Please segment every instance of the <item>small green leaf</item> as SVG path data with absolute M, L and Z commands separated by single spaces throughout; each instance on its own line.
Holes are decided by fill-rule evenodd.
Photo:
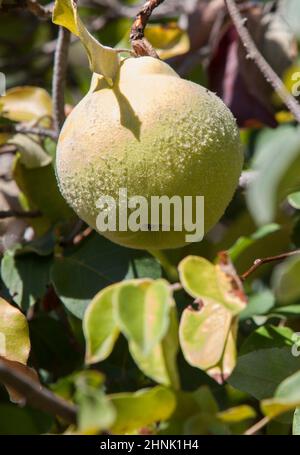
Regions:
M 300 210 L 300 191 L 293 193 L 288 196 L 288 201 L 291 206 L 298 210 Z
M 230 408 L 218 413 L 217 416 L 222 422 L 229 423 L 235 423 L 239 422 L 256 417 L 256 411 L 251 407 L 247 405 L 243 405 L 231 408 Z
M 300 371 L 287 378 L 278 386 L 275 393 L 274 398 L 268 399 L 263 400 L 261 404 L 261 408 L 264 414 L 270 418 L 276 417 L 279 415 L 295 409 L 295 408 L 300 406 Z
M 55 386 L 56 392 L 61 393 L 68 399 L 72 396 L 78 408 L 78 429 L 80 433 L 87 434 L 97 434 L 101 431 L 109 429 L 115 420 L 116 414 L 114 407 L 109 399 L 104 393 L 104 377 L 100 372 L 93 370 L 86 370 L 72 375 L 58 382 Z
M 144 355 L 149 354 L 154 347 L 159 343 L 166 333 L 169 325 L 169 316 L 171 305 L 171 293 L 169 284 L 163 280 L 158 280 L 151 283 L 150 281 L 140 281 L 124 283 L 118 287 L 114 296 L 115 305 L 118 322 L 121 330 L 128 340 L 133 342 Z
M 280 225 L 275 223 L 271 223 L 261 227 L 256 231 L 252 234 L 246 237 L 246 236 L 239 237 L 232 247 L 228 251 L 228 252 L 232 261 L 235 262 L 241 254 L 251 246 L 255 244 L 255 242 L 264 238 L 275 232 L 279 231 L 281 229 Z
M 274 272 L 272 279 L 273 288 L 278 301 L 284 304 L 295 303 L 300 297 L 300 283 L 299 279 L 300 271 L 300 255 L 289 259 L 285 261 L 281 264 L 277 266 Z
M 41 256 L 32 253 L 26 254 L 17 254 L 18 249 L 15 251 L 7 250 L 1 263 L 1 276 L 13 299 L 23 311 L 27 311 L 29 307 L 35 304 L 38 298 L 40 298 L 45 294 L 47 285 L 50 280 L 49 275 L 52 262 L 52 256 Z
M 99 292 L 93 299 L 86 311 L 84 316 L 83 325 L 86 342 L 86 362 L 89 364 L 99 362 L 107 358 L 112 351 L 115 343 L 119 334 L 119 329 L 116 323 L 112 300 L 117 284 L 108 287 Z
M 88 32 L 78 15 L 77 6 L 76 2 L 73 0 L 56 0 L 53 12 L 53 23 L 64 27 L 70 30 L 74 34 L 80 38 L 87 52 L 89 59 L 91 71 L 104 76 L 109 82 L 114 81 L 119 67 L 119 59 L 117 51 L 111 48 L 102 45 Z
M 151 389 L 144 389 L 134 393 L 125 393 L 115 394 L 110 396 L 111 400 L 117 411 L 117 417 L 115 422 L 110 431 L 115 434 L 124 434 L 131 433 L 154 423 L 167 420 L 174 411 L 176 404 L 175 396 L 171 390 L 162 386 L 158 386 Z
M 295 411 L 293 419 L 293 435 L 300 435 L 300 407 L 298 407 Z
M 225 274 L 220 263 L 216 265 L 213 264 L 201 257 L 193 256 L 188 256 L 179 263 L 179 271 L 180 279 L 185 290 L 194 298 L 214 300 L 217 303 L 227 308 L 234 315 L 245 309 L 246 302 L 236 295 L 232 287 L 231 278 Z
M 20 154 L 20 162 L 28 169 L 32 169 L 41 167 L 46 166 L 52 162 L 51 156 L 45 152 L 43 148 L 40 144 L 38 140 L 33 137 L 32 135 L 16 134 L 8 142 L 8 143 L 16 145 Z

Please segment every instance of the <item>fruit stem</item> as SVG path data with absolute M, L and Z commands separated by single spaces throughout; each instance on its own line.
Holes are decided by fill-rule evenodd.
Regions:
M 178 281 L 179 277 L 177 269 L 170 261 L 167 256 L 162 250 L 152 249 L 147 251 L 154 257 L 155 258 L 156 258 L 164 270 L 168 278 L 171 282 L 175 282 Z
M 130 38 L 133 50 L 136 56 L 150 56 L 155 58 L 159 58 L 155 50 L 149 42 L 144 36 L 144 31 L 154 9 L 160 5 L 165 0 L 148 0 L 141 9 L 136 16 L 131 29 Z

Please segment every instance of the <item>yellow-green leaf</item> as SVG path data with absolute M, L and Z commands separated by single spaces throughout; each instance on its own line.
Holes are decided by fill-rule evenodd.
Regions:
M 232 317 L 231 313 L 222 305 L 211 299 L 207 298 L 200 303 L 198 308 L 189 307 L 184 310 L 180 321 L 179 334 L 180 344 L 186 361 L 191 365 L 201 369 L 206 370 L 215 366 L 219 363 L 222 357 L 230 328 Z
M 26 365 L 30 350 L 30 343 L 28 326 L 26 318 L 21 312 L 20 310 L 11 305 L 4 299 L 0 297 L 0 355 L 8 360 L 15 361 L 25 364 Z
M 232 276 L 224 272 L 221 262 L 215 265 L 211 263 L 207 260 L 201 257 L 193 256 L 188 256 L 179 263 L 179 272 L 181 283 L 188 294 L 195 298 L 206 299 L 206 298 L 211 299 L 226 307 L 233 315 L 237 314 L 245 308 L 246 304 L 245 300 L 242 296 L 235 292 L 235 289 L 232 285 Z
M 165 280 L 147 281 L 138 281 L 125 282 L 118 287 L 114 296 L 114 301 L 118 323 L 121 330 L 128 340 L 134 343 L 144 355 L 148 355 L 151 351 L 162 339 L 168 330 L 169 322 L 169 315 L 171 307 L 171 293 L 169 284 Z
M 16 145 L 20 154 L 20 161 L 26 168 L 31 169 L 46 166 L 51 163 L 52 159 L 50 155 L 46 153 L 43 148 L 35 137 L 31 135 L 19 134 L 15 134 L 8 142 L 8 143 Z
M 235 423 L 239 422 L 256 417 L 256 411 L 251 407 L 247 405 L 240 405 L 242 406 L 238 406 L 231 408 L 227 409 L 224 411 L 219 412 L 217 415 L 218 419 L 225 423 Z
M 168 331 L 164 338 L 156 345 L 148 355 L 144 355 L 141 351 L 138 346 L 131 342 L 129 344 L 130 353 L 140 369 L 146 375 L 155 381 L 166 386 L 171 386 L 175 389 L 179 389 L 179 378 L 176 361 L 179 347 L 178 338 L 178 324 L 175 303 L 170 311 L 170 323 Z
M 110 396 L 112 402 L 117 412 L 117 417 L 115 422 L 110 431 L 115 434 L 123 434 L 135 432 L 144 427 L 160 421 L 164 421 L 170 417 L 174 410 L 176 405 L 175 396 L 171 390 L 162 386 L 158 386 L 151 389 L 144 389 L 134 393 L 125 393 L 115 394 Z
M 83 325 L 86 342 L 86 362 L 90 364 L 102 361 L 108 357 L 112 351 L 115 343 L 119 334 L 119 329 L 116 323 L 112 300 L 113 294 L 116 288 L 117 284 L 114 284 L 102 290 L 94 297 L 86 311 L 84 316 Z
M 26 122 L 39 120 L 43 117 L 51 116 L 52 112 L 52 101 L 50 96 L 47 91 L 41 88 L 32 86 L 25 86 L 21 87 L 17 87 L 7 90 L 6 95 L 0 98 L 1 115 L 13 121 L 20 122 Z
M 281 383 L 276 390 L 274 397 L 270 399 L 266 399 L 261 402 L 261 408 L 264 414 L 270 418 L 278 417 L 276 416 L 292 410 L 300 406 L 300 371 L 299 371 L 290 376 Z
M 218 382 L 218 383 L 223 384 L 228 378 L 231 374 L 234 369 L 236 364 L 237 354 L 236 342 L 238 326 L 238 321 L 235 317 L 231 323 L 231 326 L 228 334 L 223 353 L 218 365 L 207 370 L 206 373 Z
M 56 0 L 53 12 L 53 23 L 64 27 L 70 30 L 74 34 L 80 38 L 87 52 L 90 64 L 91 71 L 104 76 L 110 84 L 115 79 L 119 66 L 119 58 L 116 50 L 106 46 L 101 45 L 88 31 L 79 17 L 75 0 Z
M 160 58 L 164 60 L 180 55 L 184 54 L 189 51 L 190 47 L 190 43 L 188 35 L 185 31 L 178 27 L 179 26 L 175 23 L 160 25 L 162 24 L 151 24 L 146 27 L 145 32 L 145 36 L 156 50 Z

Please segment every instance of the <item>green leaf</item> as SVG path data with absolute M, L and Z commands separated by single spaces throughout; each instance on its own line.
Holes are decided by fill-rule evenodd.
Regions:
M 180 279 L 185 290 L 194 298 L 207 299 L 212 300 L 225 307 L 234 315 L 240 312 L 246 306 L 246 302 L 233 292 L 231 278 L 226 275 L 219 264 L 214 265 L 202 257 L 192 256 L 188 256 L 179 263 L 179 271 Z
M 47 286 L 50 280 L 50 269 L 52 262 L 52 256 L 40 256 L 36 254 L 17 254 L 17 251 L 7 250 L 1 263 L 1 276 L 4 283 L 8 289 L 14 301 L 25 311 L 27 311 L 29 307 L 35 304 L 37 300 L 45 294 Z
M 280 225 L 275 223 L 271 223 L 260 227 L 257 231 L 250 235 L 246 237 L 246 236 L 239 237 L 232 247 L 228 251 L 228 252 L 232 261 L 235 262 L 237 259 L 246 249 L 255 244 L 255 242 L 264 238 L 271 234 L 280 230 L 281 229 Z
M 239 357 L 236 368 L 228 381 L 232 386 L 253 396 L 258 399 L 263 399 L 272 396 L 278 386 L 285 378 L 299 370 L 300 365 L 299 358 L 292 356 L 290 347 L 285 347 L 281 348 L 275 348 L 255 350 Z
M 53 423 L 53 419 L 48 415 L 34 409 L 28 408 L 21 408 L 13 404 L 0 403 L 0 435 L 31 435 L 44 434 L 50 431 L 50 429 Z
M 278 204 L 292 192 L 297 190 L 300 185 L 300 128 L 286 125 L 274 130 L 267 130 L 260 133 L 259 139 L 252 165 L 252 169 L 258 172 L 257 178 L 250 184 L 247 190 L 246 195 L 248 206 L 253 217 L 259 225 L 270 223 L 274 220 L 277 212 Z
M 16 145 L 20 154 L 20 161 L 26 168 L 31 169 L 37 168 L 41 167 L 46 166 L 52 162 L 51 156 L 45 152 L 43 148 L 40 144 L 38 140 L 32 135 L 16 134 L 8 142 L 8 143 Z
M 96 434 L 104 430 L 108 430 L 114 422 L 116 418 L 116 412 L 112 403 L 104 393 L 102 387 L 103 377 L 99 372 L 88 370 L 90 371 L 82 372 L 75 376 L 74 381 L 76 389 L 75 396 L 75 400 L 78 407 L 78 425 L 79 431 L 85 434 Z
M 16 308 L 11 305 L 6 301 L 0 297 L 0 356 L 4 357 L 9 360 L 26 364 L 30 350 L 30 341 L 27 321 L 24 315 Z
M 146 270 L 148 277 L 157 276 L 158 269 L 156 260 L 152 259 L 153 267 L 139 267 L 140 258 L 145 257 L 145 254 L 134 250 L 125 248 L 113 243 L 96 233 L 92 233 L 89 237 L 82 241 L 77 247 L 70 250 L 66 250 L 64 256 L 56 256 L 51 274 L 51 276 L 54 286 L 61 300 L 71 313 L 82 319 L 85 310 L 90 301 L 99 291 L 108 286 L 126 279 L 139 278 L 143 278 Z
M 128 340 L 133 342 L 144 355 L 149 354 L 154 347 L 160 342 L 166 333 L 169 325 L 169 316 L 171 305 L 171 292 L 169 284 L 163 280 L 158 280 L 151 283 L 148 281 L 124 283 L 118 287 L 114 296 L 114 301 L 117 317 L 119 327 Z
M 115 343 L 119 334 L 119 329 L 116 322 L 112 298 L 116 288 L 117 284 L 107 287 L 98 293 L 93 299 L 84 315 L 83 326 L 86 342 L 86 363 L 90 364 L 102 361 L 108 357 L 112 351 Z
M 278 301 L 283 304 L 287 304 L 292 303 L 296 301 L 300 298 L 300 283 L 299 279 L 300 271 L 300 255 L 289 259 L 278 265 L 274 271 L 272 279 L 273 288 Z
M 247 405 L 241 405 L 239 406 L 227 409 L 224 411 L 218 413 L 217 416 L 222 422 L 229 423 L 235 423 L 250 419 L 256 417 L 256 411 L 251 407 Z
M 213 300 L 206 298 L 203 302 L 203 306 L 195 309 L 191 306 L 185 309 L 181 318 L 179 330 L 179 338 L 183 354 L 187 362 L 191 365 L 204 370 L 211 368 L 217 365 L 221 359 L 229 332 L 232 318 L 231 314 L 224 306 Z
M 164 421 L 168 419 L 174 411 L 176 404 L 175 396 L 171 390 L 162 386 L 158 386 L 151 389 L 146 389 L 133 393 L 125 393 L 115 394 L 110 396 L 111 400 L 117 411 L 117 417 L 115 422 L 111 429 L 112 433 L 117 434 L 123 434 L 132 433 L 142 428 L 160 421 Z
M 54 169 L 51 163 L 46 166 L 30 169 L 23 165 L 18 158 L 15 164 L 13 175 L 18 186 L 26 198 L 30 209 L 37 209 L 41 212 L 43 216 L 39 218 L 33 218 L 29 220 L 30 223 L 34 228 L 43 222 L 41 232 L 42 233 L 46 233 L 54 223 L 71 220 L 70 219 L 76 216 L 70 207 L 69 207 L 63 198 L 58 188 Z
M 286 327 L 278 327 L 271 325 L 265 325 L 260 327 L 253 332 L 251 334 L 245 341 L 242 345 L 240 349 L 240 355 L 244 355 L 250 352 L 265 349 L 278 347 L 279 348 L 286 347 L 291 347 L 293 343 L 293 338 L 294 332 L 290 328 Z
M 288 196 L 288 201 L 291 206 L 298 210 L 300 210 L 300 191 L 293 193 Z
M 293 421 L 293 435 L 300 435 L 300 407 L 295 410 Z
M 177 314 L 175 305 L 172 305 L 170 313 L 170 322 L 168 330 L 164 337 L 152 350 L 148 355 L 144 355 L 138 347 L 132 341 L 129 344 L 130 353 L 138 366 L 144 374 L 159 383 L 168 386 L 172 386 L 174 390 L 179 388 L 179 379 L 176 361 L 179 347 L 178 338 L 178 327 Z
M 53 23 L 64 27 L 70 30 L 74 34 L 80 38 L 87 52 L 89 59 L 91 71 L 104 76 L 109 82 L 114 81 L 119 68 L 119 59 L 117 51 L 111 48 L 102 45 L 88 32 L 78 15 L 77 6 L 75 0 L 56 0 L 53 12 Z
M 261 408 L 264 414 L 270 418 L 276 417 L 279 415 L 295 409 L 295 408 L 300 406 L 300 371 L 287 378 L 278 386 L 275 393 L 274 398 L 268 399 L 263 400 L 261 404 Z
M 267 313 L 274 307 L 275 303 L 275 297 L 273 293 L 268 289 L 264 289 L 254 293 L 249 297 L 249 301 L 245 309 L 240 313 L 239 318 L 241 321 L 258 315 L 262 315 Z

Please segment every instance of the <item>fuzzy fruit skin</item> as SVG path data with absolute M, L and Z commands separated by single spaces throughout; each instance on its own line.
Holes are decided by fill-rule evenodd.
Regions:
M 117 199 L 119 188 L 127 188 L 128 196 L 190 196 L 205 196 L 205 233 L 214 226 L 223 214 L 232 197 L 237 186 L 243 162 L 239 133 L 235 120 L 230 111 L 218 97 L 199 85 L 182 79 L 164 62 L 150 57 L 128 58 L 122 62 L 119 76 L 112 89 L 101 76 L 94 75 L 89 93 L 84 97 L 67 118 L 60 135 L 57 148 L 56 169 L 60 190 L 69 204 L 81 218 L 96 230 L 96 219 L 99 213 L 96 203 L 101 196 L 110 195 Z M 115 242 L 128 247 L 143 249 L 154 249 L 177 248 L 186 244 L 185 239 L 186 232 L 160 232 L 106 232 L 101 234 Z

